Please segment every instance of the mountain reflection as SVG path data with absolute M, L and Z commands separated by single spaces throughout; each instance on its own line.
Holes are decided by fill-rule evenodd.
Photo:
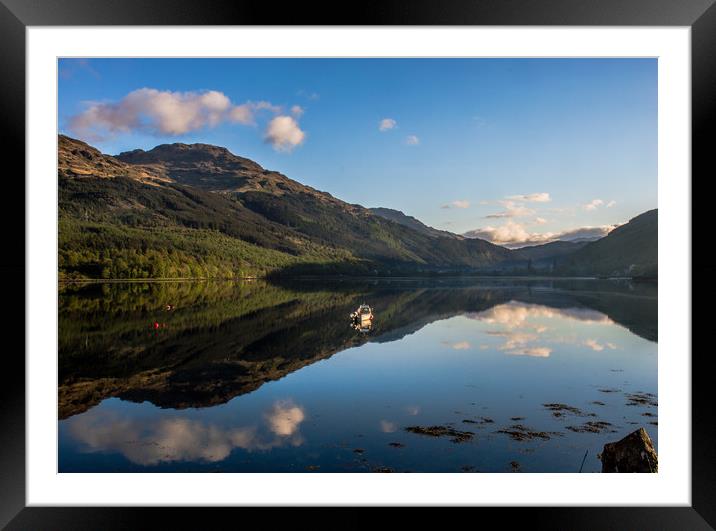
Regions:
M 303 408 L 288 401 L 276 402 L 264 416 L 264 425 L 228 427 L 183 417 L 168 418 L 162 417 L 158 419 L 138 417 L 97 408 L 68 421 L 70 434 L 75 441 L 81 444 L 82 452 L 118 452 L 133 463 L 146 466 L 181 461 L 218 462 L 226 459 L 234 449 L 252 450 L 265 450 L 286 445 L 299 446 L 303 443 L 299 428 L 305 417 Z
M 382 281 L 356 282 L 323 280 L 276 284 L 226 282 L 99 284 L 65 286 L 59 296 L 59 418 L 64 419 L 85 411 L 107 398 L 115 397 L 134 402 L 148 401 L 159 407 L 178 409 L 218 405 L 348 348 L 371 342 L 381 343 L 398 340 L 435 321 L 461 315 L 486 326 L 488 335 L 501 340 L 497 348 L 507 354 L 548 358 L 555 344 L 575 339 L 550 332 L 550 319 L 569 319 L 585 325 L 616 323 L 653 342 L 658 335 L 656 286 L 602 281 L 500 281 L 477 284 L 473 281 Z M 237 448 L 259 448 L 262 444 L 293 443 L 300 440 L 298 429 L 305 416 L 302 407 L 288 403 L 278 403 L 264 415 L 264 428 L 278 439 L 264 440 L 251 427 L 226 429 L 208 425 L 194 426 L 185 419 L 172 419 L 152 427 L 119 418 L 102 426 L 102 419 L 84 415 L 81 421 L 99 424 L 83 431 L 94 439 L 85 441 L 90 449 L 113 444 L 135 462 L 198 452 L 196 457 L 209 460 Z M 370 304 L 376 315 L 369 334 L 358 333 L 346 324 L 346 316 L 364 301 Z M 133 434 L 131 438 L 162 443 L 139 456 L 138 445 L 122 446 L 118 430 Z M 580 346 L 594 350 L 614 348 L 605 341 L 590 341 L 582 336 Z M 458 339 L 449 343 L 457 351 L 474 348 L 469 342 Z M 163 454 L 160 447 L 173 448 Z

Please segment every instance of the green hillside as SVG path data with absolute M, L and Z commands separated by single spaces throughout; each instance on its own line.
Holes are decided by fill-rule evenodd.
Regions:
M 566 257 L 559 268 L 560 272 L 568 274 L 583 274 L 609 276 L 623 276 L 647 278 L 658 278 L 658 210 L 654 209 L 646 212 L 632 219 L 627 223 L 615 229 L 603 238 L 590 243 Z
M 477 274 L 524 274 L 656 276 L 657 215 L 655 210 L 637 217 L 600 240 L 592 243 L 558 242 L 513 251 L 477 238 L 466 238 L 434 229 L 399 211 L 386 208 L 369 209 L 337 199 L 216 146 L 204 144 L 165 144 L 148 151 L 134 150 L 110 157 L 85 143 L 60 134 L 58 157 L 59 221 L 59 272 L 62 279 L 226 278 L 308 274 L 390 275 Z
M 215 146 L 177 144 L 163 145 L 147 152 L 138 149 L 112 158 L 86 144 L 61 135 L 59 139 L 59 263 L 62 278 L 240 277 L 272 274 L 323 273 L 383 274 L 431 272 L 439 269 L 468 270 L 505 260 L 510 251 L 482 240 L 463 241 L 452 237 L 437 238 L 371 213 L 368 209 L 340 201 L 329 194 L 312 189 Z

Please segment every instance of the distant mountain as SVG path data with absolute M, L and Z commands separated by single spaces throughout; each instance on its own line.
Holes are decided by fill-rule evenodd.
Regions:
M 513 250 L 513 257 L 522 260 L 538 260 L 558 257 L 570 254 L 585 246 L 589 242 L 588 240 L 572 241 L 561 241 L 556 241 L 544 244 L 524 247 Z
M 478 234 L 481 232 L 480 229 L 473 229 L 475 230 L 470 230 L 461 234 L 462 237 L 467 238 L 479 238 Z
M 633 218 L 627 223 L 616 228 L 603 238 L 588 244 L 567 257 L 559 266 L 559 271 L 566 274 L 593 274 L 605 276 L 623 276 L 653 278 L 658 277 L 658 209 L 653 209 Z
M 568 240 L 569 242 L 574 243 L 587 243 L 598 240 L 604 236 L 595 236 L 593 237 L 585 237 L 572 239 Z
M 412 216 L 409 216 L 398 210 L 387 208 L 378 207 L 369 209 L 372 213 L 384 218 L 395 222 L 423 233 L 431 237 L 445 237 L 457 239 L 463 239 L 463 237 L 447 231 L 439 230 L 424 224 Z
M 148 151 L 134 150 L 111 157 L 78 140 L 60 134 L 58 157 L 60 249 L 58 253 L 62 277 L 119 278 L 204 277 L 310 273 L 391 274 L 476 270 L 508 259 L 511 251 L 483 240 L 464 240 L 448 234 L 436 234 L 385 218 L 359 205 L 350 204 L 264 168 L 249 159 L 237 156 L 224 148 L 203 144 L 165 144 Z

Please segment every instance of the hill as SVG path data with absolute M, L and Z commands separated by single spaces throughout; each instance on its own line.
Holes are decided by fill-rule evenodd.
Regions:
M 112 157 L 79 140 L 58 135 L 59 232 L 59 264 L 60 278 L 225 278 L 252 276 L 314 274 L 397 275 L 488 273 L 493 274 L 541 274 L 657 277 L 657 210 L 642 214 L 598 241 L 560 241 L 512 250 L 475 238 L 468 238 L 433 228 L 397 210 L 349 204 L 327 193 L 307 186 L 220 147 L 206 144 L 164 144 L 147 151 L 137 149 Z
M 374 214 L 418 231 L 431 237 L 445 237 L 457 239 L 463 239 L 463 237 L 453 233 L 446 231 L 439 230 L 424 224 L 416 218 L 409 216 L 398 210 L 388 208 L 378 207 L 368 209 Z
M 480 239 L 463 240 L 450 235 L 435 235 L 376 214 L 359 205 L 350 204 L 264 168 L 249 159 L 236 156 L 224 148 L 203 144 L 165 144 L 148 151 L 136 150 L 111 157 L 84 143 L 60 134 L 58 157 L 59 213 L 59 263 L 62 278 L 226 277 L 310 273 L 393 274 L 475 270 L 508 259 L 511 251 Z
M 524 247 L 513 250 L 513 255 L 516 259 L 523 260 L 538 260 L 555 258 L 573 253 L 586 245 L 589 241 L 581 241 L 577 242 L 560 240 L 544 244 Z
M 624 276 L 646 278 L 656 278 L 658 274 L 658 209 L 653 209 L 633 218 L 627 223 L 616 228 L 603 238 L 588 244 L 567 257 L 559 266 L 560 272 L 567 274 L 593 274 L 605 276 Z

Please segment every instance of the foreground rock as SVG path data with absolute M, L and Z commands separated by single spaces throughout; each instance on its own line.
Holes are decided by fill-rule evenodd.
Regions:
M 653 473 L 658 472 L 658 457 L 648 433 L 643 428 L 639 428 L 619 441 L 605 444 L 601 455 L 602 467 L 602 472 L 637 473 Z

